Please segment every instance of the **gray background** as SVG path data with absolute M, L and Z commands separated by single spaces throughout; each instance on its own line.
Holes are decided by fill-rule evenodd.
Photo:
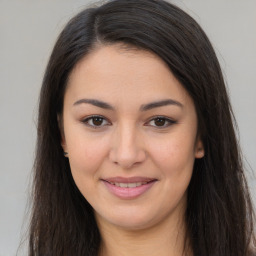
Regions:
M 10 256 L 15 255 L 22 235 L 26 230 L 27 215 L 25 209 L 29 209 L 28 199 L 29 181 L 34 154 L 37 101 L 44 70 L 51 50 L 58 34 L 68 19 L 82 9 L 89 1 L 74 0 L 0 0 L 0 148 L 0 159 L 1 163 L 0 176 L 0 256 Z M 256 193 L 255 189 L 256 181 L 253 173 L 256 169 L 256 118 L 255 114 L 256 106 L 256 28 L 256 0 L 185 0 L 183 1 L 173 1 L 194 17 L 200 23 L 212 42 L 217 52 L 228 86 L 233 106 L 240 132 L 240 141 L 247 163 L 249 182 L 255 201 Z M 22 250 L 19 255 L 27 255 Z

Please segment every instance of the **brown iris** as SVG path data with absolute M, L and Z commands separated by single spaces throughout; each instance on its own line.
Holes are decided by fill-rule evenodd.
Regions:
M 92 119 L 93 125 L 98 126 L 102 125 L 103 121 L 103 118 L 101 117 L 93 117 Z
M 156 118 L 155 121 L 154 120 L 156 126 L 164 126 L 166 121 L 166 119 L 162 118 Z

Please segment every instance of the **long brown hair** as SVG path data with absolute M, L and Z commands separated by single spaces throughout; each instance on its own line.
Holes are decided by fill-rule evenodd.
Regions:
M 30 232 L 29 256 L 49 256 L 78 255 L 96 256 L 101 242 L 101 236 L 94 218 L 93 209 L 79 191 L 72 177 L 68 160 L 63 155 L 63 151 L 60 143 L 61 139 L 57 116 L 62 114 L 63 100 L 68 78 L 75 65 L 98 44 L 102 45 L 120 43 L 130 47 L 149 50 L 162 58 L 193 99 L 199 120 L 199 132 L 202 137 L 205 150 L 205 157 L 201 159 L 196 159 L 192 177 L 188 190 L 188 203 L 186 213 L 187 233 L 193 253 L 197 256 L 248 256 L 250 244 L 254 237 L 253 232 L 253 209 L 245 178 L 239 146 L 237 142 L 234 126 L 234 118 L 225 86 L 220 66 L 214 51 L 206 35 L 197 23 L 187 14 L 176 6 L 162 0 L 113 0 L 100 6 L 88 8 L 79 13 L 69 22 L 61 33 L 52 52 L 45 74 L 41 90 L 38 120 L 38 135 L 36 155 L 34 166 L 33 195 L 33 205 Z

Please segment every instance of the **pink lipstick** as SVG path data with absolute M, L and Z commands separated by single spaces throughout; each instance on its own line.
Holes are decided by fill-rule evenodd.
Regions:
M 143 194 L 147 191 L 154 185 L 157 180 L 157 179 L 150 178 L 146 177 L 131 177 L 127 178 L 121 177 L 113 177 L 109 178 L 101 179 L 109 191 L 116 196 L 122 199 L 133 199 Z

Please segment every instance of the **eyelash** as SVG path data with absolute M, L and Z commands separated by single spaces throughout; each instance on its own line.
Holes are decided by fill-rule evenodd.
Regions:
M 156 126 L 156 125 L 152 127 L 155 127 L 159 129 L 163 129 L 168 127 L 172 125 L 177 123 L 177 121 L 171 119 L 164 116 L 156 116 L 152 118 L 146 123 L 150 123 L 152 121 L 156 121 L 157 119 L 164 120 L 165 125 L 161 126 Z M 166 126 L 166 122 L 168 123 Z
M 107 126 L 111 124 L 107 119 L 102 116 L 98 115 L 92 115 L 94 116 L 90 116 L 82 120 L 82 124 L 83 123 L 88 126 L 94 129 L 99 129 L 103 127 L 103 126 Z M 164 120 L 165 124 L 166 122 L 168 123 L 167 125 L 159 126 L 153 125 L 153 127 L 156 127 L 158 129 L 163 129 L 168 127 L 172 125 L 177 123 L 178 122 L 164 116 L 156 116 L 152 118 L 146 123 L 146 125 L 146 126 L 150 126 L 151 125 L 147 125 L 149 123 L 152 121 L 156 121 L 157 119 Z M 91 121 L 95 118 L 99 118 L 102 119 L 103 123 L 104 121 L 108 122 L 108 124 L 102 125 L 97 125 L 89 124 L 89 121 Z
M 89 121 L 94 119 L 95 118 L 99 118 L 103 120 L 103 122 L 105 121 L 109 122 L 102 116 L 98 115 L 92 115 L 94 116 L 90 116 L 82 120 L 82 124 L 83 123 L 88 126 L 94 129 L 98 129 L 103 127 L 104 125 L 102 126 L 101 124 L 100 126 L 89 124 Z M 108 123 L 107 125 L 109 125 Z

